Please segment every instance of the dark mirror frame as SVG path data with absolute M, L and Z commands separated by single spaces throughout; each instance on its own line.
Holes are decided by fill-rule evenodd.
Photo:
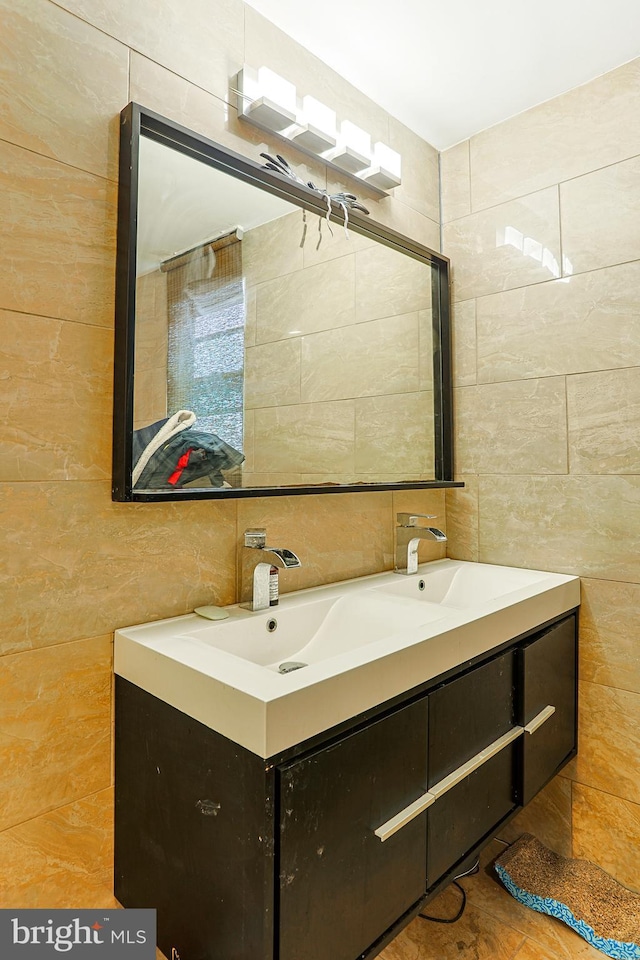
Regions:
M 233 498 L 435 488 L 464 485 L 453 480 L 452 391 L 449 286 L 449 259 L 355 210 L 349 212 L 348 228 L 432 266 L 435 459 L 435 479 L 427 481 L 386 482 L 247 488 L 183 488 L 179 490 L 135 491 L 132 485 L 133 399 L 134 395 L 136 266 L 139 152 L 140 136 L 146 137 L 218 169 L 322 217 L 327 213 L 326 199 L 323 194 L 263 168 L 256 162 L 233 152 L 135 103 L 130 103 L 121 113 L 117 239 L 113 443 L 113 474 L 112 497 L 115 501 L 162 501 Z M 331 221 L 344 225 L 344 213 L 336 204 L 332 204 Z

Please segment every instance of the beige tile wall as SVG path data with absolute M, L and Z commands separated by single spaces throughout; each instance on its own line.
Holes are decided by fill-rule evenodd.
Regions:
M 348 111 L 353 120 L 403 152 L 406 174 L 402 189 L 382 200 L 360 191 L 374 217 L 435 247 L 439 244 L 438 156 L 430 147 L 239 0 L 218 0 L 214 17 L 208 0 L 120 0 L 107 4 L 89 0 L 32 0 L 26 5 L 0 0 L 2 63 L 0 74 L 0 189 L 3 199 L 0 233 L 4 264 L 0 277 L 0 395 L 4 416 L 0 462 L 0 523 L 4 537 L 0 566 L 3 627 L 0 643 L 0 877 L 0 907 L 111 907 L 112 819 L 109 685 L 112 631 L 119 626 L 186 612 L 202 602 L 229 603 L 236 599 L 236 559 L 241 532 L 249 525 L 265 524 L 275 540 L 300 553 L 303 569 L 283 575 L 283 590 L 389 569 L 392 564 L 394 513 L 402 509 L 437 514 L 444 525 L 444 493 L 366 494 L 171 504 L 113 504 L 110 497 L 110 436 L 114 297 L 118 112 L 133 99 L 255 159 L 278 144 L 240 123 L 228 98 L 229 80 L 244 60 L 266 59 L 307 91 Z M 369 457 L 377 418 L 385 414 L 364 401 L 351 414 L 365 425 L 362 456 Z M 324 187 L 327 176 L 320 163 L 290 155 L 298 170 Z M 422 559 L 442 556 L 442 547 L 432 547 Z M 314 258 L 321 265 L 327 248 Z
M 584 578 L 580 636 L 581 700 L 579 755 L 560 782 L 550 787 L 512 829 L 535 829 L 557 849 L 596 861 L 621 881 L 640 891 L 640 738 L 640 658 L 638 542 L 640 538 L 640 208 L 640 59 L 473 137 L 442 154 L 444 251 L 453 258 L 457 464 L 466 489 L 446 493 L 451 556 L 580 574 Z

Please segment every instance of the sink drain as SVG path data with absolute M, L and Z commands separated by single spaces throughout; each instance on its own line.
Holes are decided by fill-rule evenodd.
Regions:
M 278 668 L 278 673 L 285 674 L 307 666 L 308 664 L 302 662 L 292 661 L 288 661 L 280 664 Z

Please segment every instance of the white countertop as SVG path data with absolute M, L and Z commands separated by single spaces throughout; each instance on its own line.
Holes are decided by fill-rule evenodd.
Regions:
M 115 635 L 115 673 L 265 759 L 436 677 L 580 605 L 579 577 L 534 571 L 532 582 L 511 589 L 500 597 L 480 601 L 462 610 L 444 606 L 441 617 L 331 656 L 285 675 L 196 639 L 201 626 L 215 630 L 218 625 L 193 614 L 118 630 Z M 443 560 L 421 565 L 417 575 L 401 578 L 390 572 L 283 595 L 279 606 L 259 614 L 229 606 L 230 620 L 219 621 L 220 625 L 267 616 L 278 616 L 314 600 L 349 595 L 373 587 L 394 587 L 402 580 L 428 578 L 433 572 L 451 572 L 451 565 L 507 577 L 518 568 Z

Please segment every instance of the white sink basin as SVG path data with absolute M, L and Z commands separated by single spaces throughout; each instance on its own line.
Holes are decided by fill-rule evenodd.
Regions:
M 496 599 L 506 597 L 516 591 L 544 581 L 550 575 L 540 571 L 481 564 L 458 563 L 424 570 L 419 576 L 398 576 L 394 583 L 381 585 L 377 592 L 397 597 L 421 600 L 446 607 L 465 609 L 480 606 Z
M 307 601 L 294 606 L 280 605 L 267 611 L 252 613 L 233 607 L 229 620 L 207 624 L 205 620 L 177 636 L 187 642 L 206 645 L 280 673 L 283 662 L 298 661 L 305 665 L 319 662 L 386 638 L 398 633 L 446 617 L 446 611 L 439 606 L 380 592 L 374 588 L 344 595 L 317 599 L 307 595 Z
M 229 619 L 212 622 L 193 614 L 117 630 L 115 637 L 114 672 L 263 758 L 271 758 L 286 749 L 466 663 L 580 605 L 579 578 L 571 576 L 444 559 L 420 566 L 416 575 L 400 576 L 390 572 L 284 595 L 276 607 L 256 614 L 236 606 L 227 608 Z M 279 667 L 289 660 L 306 665 L 282 674 Z M 270 631 L 269 620 L 278 624 Z

